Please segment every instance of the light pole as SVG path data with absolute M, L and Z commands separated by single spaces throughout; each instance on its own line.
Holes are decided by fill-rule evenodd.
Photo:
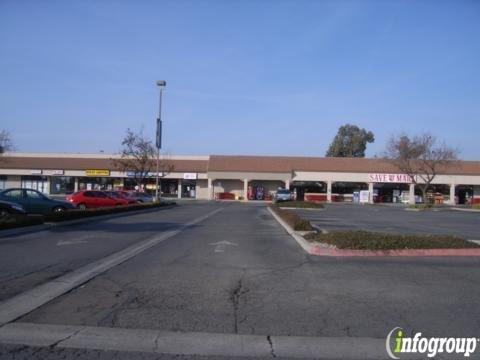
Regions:
M 162 123 L 161 119 L 162 101 L 162 97 L 163 89 L 166 85 L 166 81 L 162 80 L 158 80 L 156 83 L 160 89 L 159 98 L 159 109 L 157 121 L 156 136 L 156 145 L 157 149 L 156 164 L 156 201 L 159 201 L 159 159 L 161 146 L 162 136 Z

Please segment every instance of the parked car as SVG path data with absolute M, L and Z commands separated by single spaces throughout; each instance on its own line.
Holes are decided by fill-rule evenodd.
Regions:
M 26 212 L 22 205 L 15 203 L 7 201 L 0 201 L 0 218 L 2 218 L 13 215 L 24 215 L 27 213 Z
M 10 188 L 0 192 L 0 200 L 16 203 L 21 205 L 27 213 L 48 215 L 54 212 L 61 212 L 66 210 L 76 208 L 73 204 L 66 201 L 52 199 L 46 196 L 42 193 L 36 190 L 21 188 Z
M 276 201 L 287 201 L 292 200 L 293 196 L 292 192 L 291 191 L 287 189 L 279 188 L 276 193 L 274 199 Z
M 125 201 L 125 204 L 135 204 L 139 202 L 135 199 L 130 197 L 121 191 L 105 191 L 106 194 L 109 195 L 109 196 L 122 201 Z
M 136 202 L 143 203 L 148 202 L 152 202 L 155 200 L 154 196 L 144 192 L 137 192 L 131 191 L 133 192 L 126 191 L 122 191 L 123 194 L 128 197 L 135 200 Z
M 113 198 L 106 193 L 102 191 L 88 190 L 83 190 L 67 196 L 66 200 L 74 204 L 80 209 L 92 208 L 105 207 L 109 207 L 122 205 L 126 205 L 128 202 L 125 200 L 117 198 Z

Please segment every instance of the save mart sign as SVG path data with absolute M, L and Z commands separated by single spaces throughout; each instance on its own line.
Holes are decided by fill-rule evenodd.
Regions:
M 85 175 L 88 176 L 109 176 L 110 174 L 110 170 L 100 169 L 87 169 L 89 170 L 85 170 Z
M 410 176 L 406 174 L 393 174 L 379 173 L 377 174 L 369 174 L 369 182 L 374 183 L 412 183 L 412 180 Z

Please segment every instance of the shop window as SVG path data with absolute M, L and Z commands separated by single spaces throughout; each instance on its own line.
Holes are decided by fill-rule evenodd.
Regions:
M 75 182 L 75 178 L 73 177 L 51 177 L 50 182 L 50 193 L 53 194 L 69 194 L 74 192 Z
M 79 178 L 79 190 L 97 190 L 106 191 L 104 190 L 110 191 L 114 189 L 114 182 L 115 178 L 101 177 L 81 177 L 83 178 Z
M 21 187 L 24 188 L 36 190 L 40 191 L 40 192 L 48 194 L 49 193 L 48 184 L 47 178 L 44 176 L 22 176 L 21 179 Z

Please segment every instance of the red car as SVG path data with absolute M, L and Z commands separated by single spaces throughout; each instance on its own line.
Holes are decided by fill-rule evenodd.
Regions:
M 129 201 L 119 198 L 115 198 L 110 196 L 104 192 L 100 191 L 88 190 L 77 192 L 66 197 L 67 200 L 73 203 L 80 209 L 90 208 L 105 207 L 117 206 L 122 205 L 127 205 Z
M 128 203 L 126 204 L 134 204 L 138 203 L 136 200 L 130 197 L 129 197 L 127 192 L 119 191 L 105 191 L 105 193 L 111 197 L 118 199 L 124 200 Z

